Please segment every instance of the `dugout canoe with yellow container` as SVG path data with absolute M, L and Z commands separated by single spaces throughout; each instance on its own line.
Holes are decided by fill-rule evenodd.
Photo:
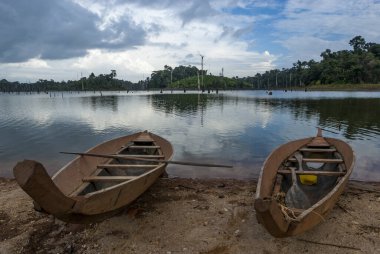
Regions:
M 327 214 L 331 211 L 344 189 L 353 170 L 355 159 L 354 153 L 350 145 L 339 139 L 323 137 L 319 128 L 317 136 L 293 141 L 280 146 L 271 153 L 265 161 L 261 171 L 257 187 L 254 205 L 258 221 L 263 225 L 270 234 L 276 237 L 285 237 L 297 235 L 311 229 L 326 219 Z

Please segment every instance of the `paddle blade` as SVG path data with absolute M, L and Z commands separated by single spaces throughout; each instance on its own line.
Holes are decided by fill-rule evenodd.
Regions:
M 306 209 L 310 207 L 311 205 L 311 203 L 308 197 L 304 192 L 297 184 L 293 184 L 286 194 L 285 198 L 285 202 L 288 207 L 290 207 L 302 209 Z

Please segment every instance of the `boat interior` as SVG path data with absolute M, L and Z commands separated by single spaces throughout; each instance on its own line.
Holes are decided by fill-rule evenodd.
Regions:
M 315 204 L 333 189 L 342 177 L 346 174 L 346 170 L 342 156 L 335 148 L 326 142 L 321 144 L 312 142 L 302 147 L 289 156 L 282 164 L 277 173 L 277 178 L 274 187 L 273 195 L 278 199 L 282 197 L 279 202 L 299 213 Z
M 79 196 L 100 190 L 128 181 L 135 179 L 141 175 L 146 173 L 156 168 L 160 163 L 156 161 L 142 161 L 131 159 L 134 158 L 156 160 L 164 159 L 165 157 L 160 148 L 150 136 L 142 137 L 141 136 L 126 144 L 114 154 L 124 158 L 112 158 L 107 160 L 104 164 L 98 165 L 92 176 L 87 176 L 82 179 L 83 183 L 71 196 Z

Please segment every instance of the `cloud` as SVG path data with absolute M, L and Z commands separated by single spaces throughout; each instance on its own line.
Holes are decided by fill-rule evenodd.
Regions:
M 223 67 L 227 76 L 250 76 L 273 68 L 288 67 L 298 60 L 318 59 L 321 52 L 327 48 L 337 50 L 349 48 L 348 41 L 356 35 L 362 35 L 367 41 L 378 42 L 380 38 L 380 31 L 372 27 L 380 27 L 380 3 L 374 0 L 350 1 L 324 0 L 317 2 L 290 0 L 285 2 L 273 0 L 264 2 L 256 0 L 197 0 L 193 1 L 181 0 L 164 0 L 160 1 L 140 0 L 67 0 L 59 1 L 37 0 L 33 1 L 22 0 L 18 1 L 1 1 L 0 7 L 0 64 L 4 78 L 16 80 L 36 80 L 40 78 L 60 80 L 74 79 L 80 73 L 107 73 L 112 69 L 116 69 L 119 77 L 134 81 L 147 77 L 153 70 L 162 69 L 164 65 L 174 66 L 191 64 L 200 67 L 200 54 L 205 55 L 205 69 L 214 74 L 219 73 Z M 38 63 L 46 64 L 38 67 Z
M 318 37 L 325 38 L 332 34 L 345 36 L 349 36 L 361 34 L 372 39 L 379 39 L 380 35 L 380 31 L 375 31 L 369 27 L 378 27 L 375 25 L 380 25 L 380 21 L 378 17 L 380 13 L 380 3 L 374 0 L 354 1 L 347 1 L 343 4 L 339 1 L 326 0 L 315 2 L 308 2 L 296 0 L 291 0 L 286 5 L 283 13 L 286 18 L 278 22 L 277 29 L 284 29 L 288 32 L 305 35 L 313 35 Z
M 326 49 L 330 49 L 334 51 L 345 49 L 350 47 L 345 40 L 333 41 L 326 40 L 311 36 L 292 36 L 280 42 L 287 48 L 291 54 L 291 58 L 287 60 L 290 62 L 288 64 L 296 62 L 298 60 L 302 60 L 306 61 L 311 59 L 318 60 L 320 59 L 320 54 Z
M 164 0 L 159 2 L 142 0 L 120 1 L 116 0 L 112 1 L 99 0 L 47 1 L 38 0 L 31 4 L 25 0 L 0 4 L 0 13 L 10 13 L 3 17 L 1 36 L 8 39 L 0 42 L 0 61 L 6 77 L 18 80 L 32 79 L 33 74 L 38 78 L 61 80 L 74 79 L 81 73 L 87 77 L 92 71 L 96 74 L 108 73 L 110 69 L 117 69 L 118 77 L 134 81 L 147 77 L 153 70 L 162 69 L 164 65 L 177 66 L 181 64 L 200 66 L 199 54 L 205 55 L 205 69 L 216 75 L 224 68 L 226 76 L 245 76 L 274 67 L 275 55 L 252 50 L 252 40 L 244 40 L 251 35 L 257 19 L 253 16 L 233 14 L 224 11 L 222 6 L 231 5 L 233 2 L 204 1 Z M 26 69 L 20 65 L 6 64 L 12 62 L 27 62 L 31 59 L 43 60 L 50 69 L 30 66 Z M 18 25 L 12 28 L 9 24 L 20 20 Z M 245 8 L 243 0 L 238 5 Z
M 319 60 L 319 54 L 327 48 L 334 50 L 349 49 L 348 41 L 357 35 L 361 35 L 368 41 L 380 41 L 380 30 L 372 28 L 380 26 L 380 1 L 372 0 L 355 1 L 351 0 L 343 2 L 336 0 L 308 1 L 291 0 L 286 3 L 280 17 L 273 23 L 275 40 L 281 45 L 288 50 L 288 54 L 281 58 L 287 65 L 291 64 L 287 60 L 294 62 L 298 60 L 308 60 L 312 58 Z
M 201 20 L 213 18 L 213 16 L 217 15 L 217 11 L 213 9 L 210 5 L 208 1 L 204 1 L 200 0 L 201 1 L 191 1 L 187 3 L 191 3 L 189 7 L 180 13 L 180 16 L 182 20 L 183 24 L 183 25 L 195 19 L 197 19 Z
M 104 28 L 100 27 L 101 21 L 100 17 L 79 5 L 67 0 L 59 1 L 38 0 L 31 2 L 27 0 L 19 1 L 7 1 L 0 3 L 0 39 L 0 62 L 6 63 L 15 62 L 22 62 L 34 58 L 53 60 L 58 59 L 64 59 L 83 56 L 87 54 L 87 50 L 97 48 L 114 50 L 130 48 L 137 45 L 141 45 L 144 41 L 145 31 L 133 23 L 128 17 L 124 17 L 116 22 L 109 22 Z

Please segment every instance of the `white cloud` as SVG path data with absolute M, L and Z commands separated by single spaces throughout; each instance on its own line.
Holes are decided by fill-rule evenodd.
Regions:
M 350 48 L 348 44 L 349 40 L 358 35 L 362 36 L 368 41 L 380 41 L 380 29 L 372 29 L 380 26 L 380 2 L 375 0 L 349 1 L 328 0 L 314 1 L 290 0 L 286 4 L 282 14 L 285 17 L 276 21 L 274 25 L 277 31 L 276 35 L 280 44 L 289 50 L 289 57 L 294 62 L 298 60 L 307 60 L 318 57 L 322 51 L 328 48 L 335 50 L 340 50 Z
M 22 68 L 36 69 L 41 68 L 50 68 L 52 67 L 48 65 L 47 61 L 41 59 L 35 58 L 31 59 L 28 60 L 28 61 L 20 63 L 12 63 L 8 64 L 9 67 Z
M 347 1 L 343 4 L 339 1 L 312 2 L 306 5 L 303 1 L 302 4 L 298 4 L 299 1 L 289 1 L 284 12 L 286 19 L 280 21 L 277 25 L 278 29 L 285 29 L 285 31 L 304 35 L 317 35 L 321 37 L 333 34 L 348 36 L 361 34 L 367 37 L 369 34 L 374 34 L 376 38 L 368 38 L 371 39 L 379 39 L 380 33 L 378 30 L 374 32 L 369 28 L 377 27 L 380 23 L 379 15 L 380 13 L 380 4 L 373 3 L 369 4 L 370 1 L 357 1 L 353 2 Z
M 224 68 L 226 76 L 250 76 L 277 67 L 276 63 L 288 67 L 297 60 L 319 59 L 319 54 L 327 48 L 334 50 L 349 48 L 348 41 L 356 35 L 361 35 L 368 41 L 376 42 L 380 40 L 380 30 L 372 28 L 380 26 L 380 3 L 374 0 L 350 1 L 325 0 L 316 2 L 311 1 L 291 0 L 284 3 L 279 1 L 262 2 L 255 0 L 246 1 L 218 0 L 203 1 L 165 0 L 159 2 L 144 0 L 123 1 L 87 0 L 71 0 L 75 3 L 67 6 L 82 8 L 78 13 L 85 13 L 80 31 L 86 31 L 85 27 L 91 25 L 91 39 L 80 40 L 74 35 L 78 43 L 72 43 L 72 39 L 59 40 L 60 33 L 54 33 L 60 46 L 41 47 L 42 52 L 48 51 L 48 61 L 41 55 L 42 60 L 35 56 L 19 65 L 0 64 L 2 77 L 12 80 L 35 80 L 39 78 L 59 80 L 76 79 L 79 72 L 88 76 L 92 71 L 97 75 L 101 73 L 109 73 L 111 69 L 116 69 L 119 78 L 136 81 L 148 76 L 155 70 L 162 69 L 165 64 L 172 66 L 192 64 L 200 68 L 200 54 L 205 56 L 205 69 L 216 75 Z M 20 59 L 30 55 L 24 42 L 24 51 L 11 51 L 21 53 L 17 55 Z M 268 40 L 268 45 L 260 45 L 260 52 L 257 48 L 261 35 Z M 77 48 L 71 45 L 76 51 L 63 48 L 70 42 L 74 45 L 84 43 Z M 275 51 L 270 48 L 276 42 L 282 46 Z M 96 36 L 97 28 L 104 36 Z M 40 49 L 39 44 L 34 42 L 35 48 Z M 64 60 L 54 60 L 57 55 Z M 245 12 L 233 11 L 243 8 Z M 71 14 L 69 7 L 64 10 Z M 278 10 L 281 5 L 284 10 Z M 9 56 L 5 50 L 4 56 Z M 264 9 L 268 12 L 259 12 Z M 264 30 L 266 34 L 259 33 Z
M 318 60 L 320 59 L 320 54 L 326 49 L 330 49 L 333 51 L 341 50 L 350 47 L 347 42 L 348 41 L 343 40 L 337 41 L 332 41 L 321 39 L 317 37 L 309 36 L 292 36 L 280 42 L 285 46 L 283 47 L 287 48 L 291 53 L 291 59 L 288 60 L 290 61 L 288 64 L 292 63 L 298 60 L 304 60 L 306 61 L 311 59 Z
M 227 76 L 243 76 L 252 75 L 258 71 L 264 71 L 274 67 L 273 62 L 277 57 L 266 52 L 256 52 L 249 49 L 250 41 L 243 40 L 238 36 L 250 32 L 255 21 L 255 17 L 227 14 L 214 7 L 224 5 L 214 2 L 210 5 L 203 3 L 203 7 L 212 9 L 213 15 L 209 16 L 199 12 L 195 2 L 182 1 L 171 4 L 167 0 L 166 8 L 158 8 L 153 4 L 141 5 L 140 1 L 130 1 L 120 4 L 116 1 L 111 2 L 80 0 L 74 1 L 82 7 L 99 16 L 101 22 L 97 25 L 100 30 L 111 29 L 114 24 L 124 20 L 128 20 L 128 24 L 145 29 L 146 35 L 144 44 L 123 50 L 112 51 L 105 49 L 88 49 L 85 56 L 68 59 L 60 61 L 49 60 L 45 62 L 57 72 L 50 72 L 35 78 L 60 79 L 73 79 L 78 72 L 87 73 L 87 75 L 92 72 L 96 74 L 107 73 L 112 69 L 116 69 L 119 77 L 134 81 L 140 80 L 144 76 L 148 76 L 154 70 L 162 69 L 165 64 L 172 66 L 188 63 L 200 67 L 200 53 L 205 55 L 205 69 L 214 74 L 219 73 L 223 67 Z M 22 79 L 25 75 L 30 76 L 25 69 L 16 70 L 8 66 L 7 71 L 8 77 L 18 78 Z M 125 33 L 120 32 L 118 37 L 113 38 L 116 44 L 124 40 Z M 185 57 L 189 55 L 194 55 L 189 59 Z M 188 10 L 195 10 L 193 14 Z M 244 6 L 243 1 L 239 5 Z M 112 40 L 107 42 L 112 44 Z

